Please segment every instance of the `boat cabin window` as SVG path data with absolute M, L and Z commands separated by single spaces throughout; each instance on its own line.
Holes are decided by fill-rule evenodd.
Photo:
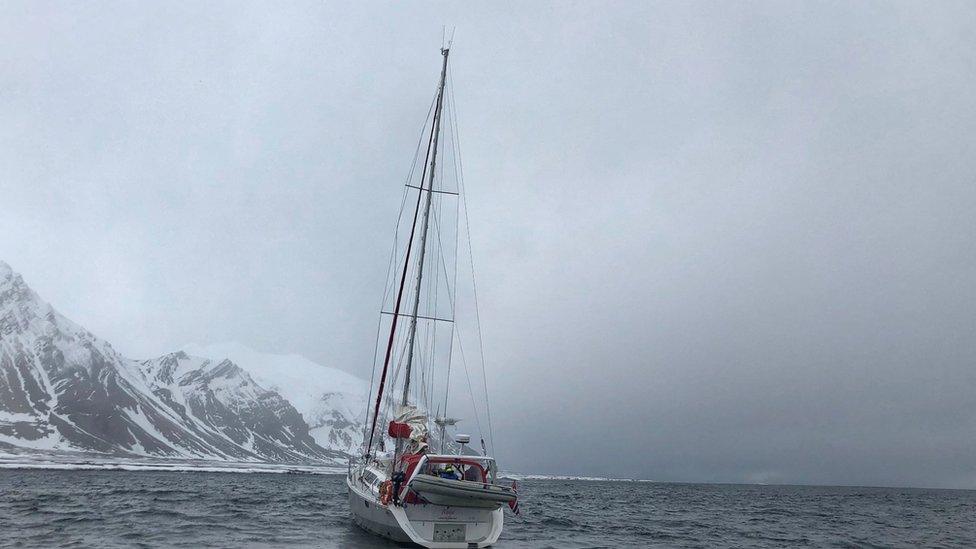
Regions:
M 362 478 L 363 482 L 368 485 L 375 489 L 378 489 L 379 479 L 376 474 L 371 471 L 367 470 L 363 473 Z

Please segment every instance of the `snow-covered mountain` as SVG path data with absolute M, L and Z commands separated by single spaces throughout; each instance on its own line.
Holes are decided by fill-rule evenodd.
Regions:
M 248 372 L 257 383 L 282 395 L 299 411 L 310 428 L 310 433 L 317 443 L 325 448 L 351 454 L 362 444 L 368 385 L 364 380 L 337 369 L 320 365 L 296 354 L 282 355 L 257 352 L 239 343 L 223 343 L 208 346 L 186 345 L 183 350 L 191 355 L 230 359 Z
M 150 360 L 134 361 L 119 354 L 112 346 L 63 316 L 38 297 L 9 266 L 0 261 L 0 449 L 23 448 L 39 451 L 57 450 L 95 452 L 118 455 L 276 462 L 339 462 L 350 445 L 343 443 L 324 447 L 316 442 L 303 415 L 282 395 L 258 381 L 250 373 L 225 357 L 203 358 L 181 351 Z M 339 409 L 318 408 L 321 417 L 332 415 L 337 425 L 356 416 L 339 397 Z M 332 430 L 341 441 L 344 426 Z M 273 379 L 273 369 L 259 377 Z M 344 380 L 351 389 L 356 378 Z M 315 429 L 328 426 L 323 421 Z

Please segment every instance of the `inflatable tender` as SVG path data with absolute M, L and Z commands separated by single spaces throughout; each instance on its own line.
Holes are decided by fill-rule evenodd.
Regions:
M 504 504 L 509 504 L 517 499 L 517 493 L 511 488 L 479 482 L 466 480 L 458 480 L 438 477 L 427 474 L 420 474 L 415 476 L 408 488 L 432 504 L 462 507 L 487 508 L 497 508 Z

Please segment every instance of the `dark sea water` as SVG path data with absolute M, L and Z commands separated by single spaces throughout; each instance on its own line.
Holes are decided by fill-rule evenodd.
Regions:
M 506 528 L 497 548 L 666 547 L 976 547 L 976 491 L 830 487 L 710 485 L 536 480 L 520 482 L 523 517 L 506 516 Z M 397 547 L 361 532 L 348 518 L 343 477 L 315 475 L 153 472 L 0 470 L 0 547 Z

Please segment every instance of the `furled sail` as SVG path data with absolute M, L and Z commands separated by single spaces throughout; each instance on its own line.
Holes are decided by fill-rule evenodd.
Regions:
M 409 440 L 404 450 L 406 453 L 419 453 L 427 449 L 428 441 L 428 419 L 426 413 L 414 405 L 405 405 L 399 407 L 394 420 L 390 422 L 388 431 L 391 437 Z

